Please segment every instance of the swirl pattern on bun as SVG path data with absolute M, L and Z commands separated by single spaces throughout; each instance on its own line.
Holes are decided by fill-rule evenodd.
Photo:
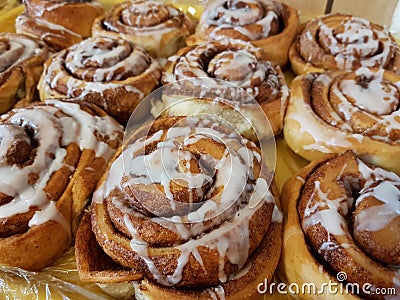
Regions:
M 111 11 L 96 19 L 93 25 L 93 35 L 108 36 L 113 37 L 120 36 L 142 47 L 155 58 L 166 58 L 173 54 L 180 48 L 184 46 L 186 37 L 190 35 L 194 29 L 193 23 L 189 17 L 171 5 L 166 5 L 162 2 L 153 0 L 148 1 L 140 0 L 129 0 L 116 5 Z
M 150 56 L 141 48 L 121 38 L 99 37 L 91 37 L 56 54 L 48 60 L 38 86 L 41 100 L 52 98 L 75 98 L 87 101 L 98 105 L 121 123 L 126 123 L 133 111 L 142 99 L 152 92 L 160 82 L 162 69 L 159 63 Z
M 379 25 L 371 23 L 367 20 L 349 15 L 337 14 L 332 14 L 319 17 L 308 22 L 302 32 L 291 46 L 289 53 L 289 57 L 293 71 L 297 74 L 302 74 L 312 72 L 321 72 L 325 70 L 355 70 L 361 67 L 374 68 L 383 68 L 398 73 L 400 72 L 400 48 L 392 36 L 384 28 Z
M 174 295 L 180 299 L 189 299 L 195 297 L 209 297 L 210 293 L 218 290 L 229 297 L 234 295 L 257 296 L 256 286 L 261 278 L 271 278 L 278 261 L 281 241 L 280 232 L 282 216 L 275 202 L 277 195 L 272 175 L 263 162 L 260 150 L 257 146 L 216 121 L 197 117 L 170 117 L 158 119 L 148 126 L 143 127 L 128 137 L 127 144 L 118 152 L 93 197 L 91 214 L 84 219 L 78 231 L 76 247 L 77 262 L 81 280 L 108 283 L 135 280 L 139 282 L 136 292 L 156 298 L 164 298 L 169 295 Z M 119 269 L 103 263 L 111 261 L 119 265 Z

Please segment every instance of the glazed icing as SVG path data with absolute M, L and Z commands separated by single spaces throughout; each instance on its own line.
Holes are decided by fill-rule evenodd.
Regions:
M 345 175 L 344 171 L 347 167 L 347 163 L 343 166 L 342 171 L 337 176 L 337 186 L 341 191 L 336 199 L 332 190 L 328 185 L 322 185 L 319 180 L 305 182 L 312 185 L 313 189 L 308 197 L 301 223 L 304 232 L 308 232 L 313 226 L 320 224 L 326 231 L 321 241 L 317 241 L 318 246 L 317 251 L 330 264 L 332 260 L 332 252 L 337 254 L 347 250 L 350 255 L 360 255 L 358 251 L 363 251 L 357 244 L 353 235 L 358 236 L 365 232 L 376 232 L 393 225 L 389 225 L 393 220 L 400 217 L 400 177 L 396 174 L 377 167 L 372 169 L 360 159 L 356 159 L 357 172 Z M 381 268 L 393 275 L 394 287 L 399 280 L 399 272 L 393 272 L 393 266 L 385 266 Z M 348 219 L 352 214 L 353 205 L 357 211 L 353 217 L 353 232 L 349 233 Z M 371 197 L 375 200 L 369 205 L 365 205 L 364 200 L 371 201 Z
M 370 231 L 376 231 L 381 229 L 388 225 L 393 219 L 400 216 L 400 179 L 395 173 L 379 168 L 372 169 L 359 159 L 358 164 L 361 178 L 353 179 L 352 185 L 359 186 L 358 191 L 359 196 L 355 199 L 345 196 L 335 199 L 330 199 L 329 196 L 330 191 L 322 191 L 320 181 L 314 181 L 314 191 L 310 200 L 315 198 L 320 200 L 310 207 L 311 200 L 304 213 L 303 229 L 306 230 L 312 226 L 319 223 L 326 228 L 329 233 L 335 235 L 345 235 L 347 230 L 347 222 L 346 217 L 352 204 L 357 205 L 366 198 L 372 196 L 381 202 L 381 205 L 372 206 L 365 209 L 356 216 L 354 223 L 355 231 L 365 230 Z
M 207 31 L 211 31 L 208 35 L 208 40 L 219 40 L 224 38 L 223 30 L 233 30 L 238 32 L 249 40 L 255 40 L 267 37 L 276 33 L 271 32 L 272 22 L 278 22 L 280 17 L 279 6 L 270 1 L 259 0 L 235 1 L 218 0 L 220 1 L 214 1 L 208 5 L 206 10 L 201 16 L 197 32 L 203 34 Z M 245 26 L 250 25 L 259 27 L 259 30 L 251 30 Z
M 13 124 L 26 130 L 30 128 L 35 131 L 32 138 L 38 142 L 33 162 L 26 166 L 0 164 L 0 193 L 13 197 L 12 201 L 1 206 L 0 218 L 5 218 L 29 211 L 29 209 L 36 206 L 38 209 L 29 223 L 30 226 L 42 224 L 50 220 L 55 220 L 64 226 L 66 222 L 55 207 L 55 202 L 49 200 L 44 190 L 52 174 L 64 166 L 74 172 L 75 166 L 69 165 L 64 161 L 66 154 L 66 146 L 75 142 L 81 150 L 90 149 L 94 151 L 97 157 L 103 157 L 107 160 L 111 158 L 115 150 L 105 143 L 97 138 L 96 134 L 103 136 L 108 136 L 110 140 L 120 140 L 122 128 L 114 122 L 111 118 L 94 116 L 82 110 L 78 104 L 47 100 L 46 105 L 38 106 L 33 109 L 16 109 L 1 118 L 9 124 Z M 0 130 L 0 153 L 4 153 L 4 148 L 8 148 L 14 133 L 12 130 Z M 34 184 L 29 183 L 29 179 L 32 174 L 36 174 L 36 180 Z M 61 116 L 56 116 L 59 111 L 63 112 Z M 4 124 L 0 124 L 0 128 L 4 128 Z M 21 134 L 19 130 L 17 134 Z
M 237 265 L 239 270 L 245 267 L 250 247 L 250 220 L 265 204 L 274 205 L 274 211 L 271 216 L 271 222 L 282 222 L 282 215 L 275 203 L 275 197 L 270 193 L 268 181 L 262 177 L 255 178 L 253 173 L 254 163 L 261 163 L 261 155 L 255 150 L 251 150 L 255 145 L 247 140 L 239 139 L 237 135 L 216 130 L 218 123 L 203 122 L 195 117 L 187 117 L 184 124 L 158 131 L 148 136 L 138 139 L 125 147 L 123 152 L 110 167 L 107 179 L 96 192 L 93 199 L 94 203 L 102 203 L 104 198 L 112 197 L 112 202 L 124 215 L 124 221 L 131 237 L 130 243 L 131 249 L 141 257 L 156 281 L 165 286 L 174 286 L 182 280 L 183 271 L 191 255 L 204 268 L 204 259 L 200 250 L 204 247 L 219 252 L 219 279 L 221 283 L 228 281 L 229 277 L 225 272 L 226 259 L 231 263 Z M 196 191 L 203 200 L 200 206 L 186 214 L 164 217 L 150 216 L 151 221 L 178 234 L 182 241 L 172 247 L 180 253 L 173 274 L 164 277 L 151 256 L 149 250 L 152 245 L 147 242 L 130 218 L 141 216 L 135 209 L 124 204 L 127 199 L 119 200 L 113 196 L 115 192 L 124 190 L 127 185 L 160 183 L 168 199 L 173 201 L 174 195 L 170 194 L 169 186 L 176 179 L 184 180 L 186 188 Z M 193 156 L 181 147 L 190 147 L 205 139 L 210 139 L 225 146 L 225 150 L 222 156 L 213 156 L 215 173 L 212 179 L 207 174 L 182 173 L 178 166 L 180 161 L 188 161 Z M 199 188 L 211 179 L 214 184 L 207 193 L 200 195 Z M 224 294 L 222 289 L 211 289 L 220 299 Z M 146 155 L 144 149 L 150 145 L 156 148 Z M 199 156 L 208 156 L 212 154 L 202 153 Z M 180 153 L 174 149 L 179 149 Z
M 40 56 L 45 60 L 48 54 L 47 50 L 39 42 L 32 38 L 23 35 L 8 33 L 4 33 L 0 35 L 0 73 L 5 71 L 22 62 L 32 57 L 36 56 Z
M 318 36 L 314 37 L 310 34 L 306 37 L 311 40 L 316 39 L 321 42 L 321 48 L 324 49 L 334 56 L 336 62 L 339 69 L 353 69 L 356 65 L 360 67 L 382 67 L 386 65 L 392 56 L 395 46 L 389 35 L 386 31 L 374 27 L 367 20 L 355 17 L 349 17 L 344 19 L 337 25 L 331 25 L 329 17 L 326 24 L 324 18 L 318 20 Z
M 182 80 L 183 84 L 189 82 L 197 87 L 204 87 L 208 91 L 212 91 L 220 97 L 232 103 L 236 106 L 254 102 L 254 98 L 258 96 L 260 91 L 260 86 L 268 86 L 270 93 L 267 97 L 273 97 L 281 94 L 283 99 L 282 105 L 285 105 L 288 94 L 288 89 L 284 83 L 284 80 L 278 73 L 271 62 L 262 59 L 262 55 L 259 49 L 246 42 L 235 40 L 225 40 L 217 43 L 210 43 L 197 46 L 181 56 L 174 56 L 169 59 L 170 62 L 174 62 L 174 67 L 172 72 L 164 73 L 163 81 L 169 83 Z
M 362 179 L 366 181 L 360 192 L 360 196 L 357 198 L 356 205 L 358 205 L 364 199 L 371 196 L 380 201 L 381 205 L 372 206 L 365 209 L 358 214 L 355 219 L 355 232 L 364 230 L 371 231 L 378 231 L 382 229 L 392 222 L 396 218 L 400 217 L 400 178 L 394 173 L 383 170 L 385 169 L 378 168 L 372 169 L 360 160 L 359 163 L 359 167 Z
M 47 67 L 44 73 L 44 81 L 43 88 L 47 94 L 52 94 L 56 93 L 56 96 L 71 97 L 82 99 L 93 93 L 98 93 L 102 95 L 108 90 L 119 89 L 125 90 L 126 92 L 134 94 L 141 99 L 145 96 L 141 89 L 134 86 L 128 80 L 148 74 L 159 73 L 160 65 L 141 49 L 122 39 L 102 37 L 93 37 L 73 46 L 69 49 L 63 51 L 52 57 L 52 61 Z M 103 107 L 107 110 L 107 98 L 103 97 Z M 157 83 L 159 78 L 154 78 Z

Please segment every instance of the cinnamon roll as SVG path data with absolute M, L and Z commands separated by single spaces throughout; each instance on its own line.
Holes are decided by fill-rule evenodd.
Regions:
M 297 74 L 303 74 L 311 72 L 321 72 L 325 70 L 355 70 L 360 67 L 377 68 L 383 68 L 400 74 L 400 48 L 389 32 L 379 25 L 371 23 L 367 20 L 349 15 L 339 14 L 332 14 L 319 17 L 308 22 L 302 32 L 296 39 L 290 48 L 289 57 L 293 71 Z
M 394 173 L 367 164 L 350 151 L 339 155 L 331 154 L 306 166 L 285 183 L 281 197 L 287 219 L 284 224 L 284 242 L 281 263 L 281 268 L 290 283 L 297 283 L 299 287 L 306 283 L 314 283 L 320 293 L 310 292 L 301 297 L 306 299 L 397 299 L 400 294 L 400 270 L 398 269 L 400 253 L 400 201 L 400 177 Z M 324 283 L 326 288 L 328 283 L 335 284 L 337 293 L 322 288 Z
M 93 197 L 91 213 L 86 215 L 79 226 L 76 242 L 76 254 L 78 270 L 81 280 L 103 283 L 115 283 L 128 282 L 134 287 L 137 298 L 166 299 L 170 297 L 176 299 L 233 299 L 254 299 L 261 296 L 257 291 L 257 284 L 271 278 L 279 259 L 281 243 L 281 226 L 282 216 L 276 202 L 277 190 L 272 174 L 267 168 L 259 148 L 228 127 L 216 121 L 198 116 L 194 117 L 172 117 L 158 119 L 151 124 L 140 128 L 126 139 L 126 143 L 115 156 L 108 170 L 103 176 Z
M 152 58 L 139 47 L 121 38 L 99 37 L 91 37 L 52 56 L 45 64 L 45 68 L 38 85 L 41 100 L 52 98 L 75 98 L 93 103 L 99 106 L 123 124 L 127 122 L 131 114 L 141 100 L 156 88 L 160 82 L 162 69 L 159 63 Z
M 93 105 L 81 102 L 64 102 L 53 100 L 23 108 L 15 109 L 0 117 L 0 263 L 30 270 L 39 270 L 55 261 L 72 242 L 79 218 L 87 202 L 106 166 L 122 139 L 122 127 L 100 109 Z
M 262 132 L 264 137 L 270 137 L 279 134 L 282 128 L 289 92 L 286 83 L 279 66 L 272 63 L 266 59 L 263 50 L 254 46 L 250 43 L 238 40 L 227 39 L 184 48 L 169 59 L 164 69 L 162 81 L 164 85 L 163 104 L 165 108 L 165 113 L 169 115 L 191 115 L 199 113 L 212 111 L 214 114 L 221 115 L 232 123 L 237 123 L 237 127 L 242 134 L 254 141 L 257 140 L 251 127 L 255 126 L 256 132 Z M 250 122 L 242 122 L 234 110 L 240 111 Z M 226 106 L 230 106 L 235 109 L 230 111 L 234 114 L 230 114 Z M 270 126 L 264 126 L 266 117 L 269 121 Z M 195 99 L 189 101 L 180 101 L 191 97 Z M 207 101 L 203 99 L 211 99 L 214 101 Z
M 48 49 L 43 43 L 36 39 L 25 35 L 12 33 L 0 33 L 0 114 L 4 113 L 16 106 L 23 106 L 38 99 L 36 87 L 42 72 L 44 63 L 48 56 Z
M 381 166 L 389 170 L 400 172 L 400 165 L 393 158 L 400 154 L 400 147 L 399 143 L 400 135 L 399 106 L 400 96 L 399 83 L 400 77 L 394 73 L 380 69 L 373 69 L 361 68 L 354 72 L 336 71 L 321 73 L 312 73 L 295 78 L 292 84 L 291 94 L 284 123 L 284 137 L 288 144 L 296 153 L 310 161 L 323 157 L 324 153 L 340 153 L 352 148 L 366 162 Z
M 285 66 L 288 60 L 288 50 L 295 37 L 297 30 L 299 21 L 298 12 L 286 4 L 270 0 L 217 0 L 215 1 L 210 1 L 202 14 L 198 25 L 195 34 L 189 37 L 185 42 L 189 45 L 198 44 L 210 41 L 220 40 L 228 38 L 233 39 L 238 39 L 251 42 L 256 46 L 261 48 L 265 51 L 267 59 L 273 61 L 281 66 Z
M 100 3 L 94 0 L 24 0 L 25 12 L 17 17 L 15 24 L 16 32 L 23 33 L 34 36 L 44 41 L 50 47 L 56 51 L 59 51 L 79 42 L 84 38 L 91 36 L 91 30 L 94 19 L 103 13 L 103 8 Z
M 116 5 L 111 11 L 96 19 L 93 25 L 93 35 L 107 36 L 111 37 L 120 36 L 142 47 L 155 58 L 166 58 L 173 54 L 179 49 L 185 45 L 185 40 L 194 30 L 194 24 L 188 16 L 171 5 L 167 5 L 162 2 L 153 0 L 128 0 Z

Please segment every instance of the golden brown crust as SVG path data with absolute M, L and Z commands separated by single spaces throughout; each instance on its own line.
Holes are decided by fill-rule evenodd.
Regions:
M 169 60 L 164 68 L 163 77 L 164 90 L 163 99 L 166 115 L 190 115 L 212 111 L 217 115 L 228 117 L 228 111 L 232 110 L 232 115 L 228 120 L 233 123 L 238 122 L 238 128 L 243 127 L 240 131 L 248 138 L 255 140 L 279 134 L 281 130 L 289 92 L 286 83 L 279 66 L 268 61 L 262 49 L 258 48 L 247 42 L 230 40 L 216 41 L 201 45 L 187 47 L 180 50 Z M 246 117 L 254 128 L 250 128 L 244 124 L 239 124 L 240 116 L 235 115 L 233 109 L 237 110 Z M 178 103 L 179 100 L 194 98 L 193 101 Z M 270 127 L 264 126 L 266 117 L 269 122 Z M 262 132 L 262 136 L 254 136 Z
M 124 125 L 127 122 L 131 114 L 142 99 L 149 94 L 158 86 L 161 76 L 161 66 L 140 48 L 133 44 L 120 38 L 92 37 L 56 54 L 46 62 L 44 71 L 38 85 L 41 100 L 56 98 L 77 98 L 98 105 Z
M 368 67 L 383 68 L 398 73 L 400 72 L 400 49 L 393 37 L 384 31 L 383 27 L 376 24 L 371 23 L 366 20 L 343 14 L 332 14 L 319 17 L 307 22 L 303 30 L 290 47 L 289 54 L 289 58 L 293 71 L 297 74 L 304 74 L 312 72 L 321 72 L 327 70 L 355 70 L 360 67 Z
M 20 107 L 25 106 L 38 99 L 36 90 L 36 86 L 43 70 L 44 63 L 48 56 L 48 51 L 47 47 L 36 39 L 22 34 L 0 33 L 0 114 L 5 113 L 14 107 Z
M 194 297 L 210 297 L 210 293 L 220 290 L 230 299 L 248 298 L 257 295 L 257 280 L 271 279 L 279 256 L 281 239 L 280 232 L 279 212 L 271 200 L 259 203 L 250 214 L 246 207 L 233 206 L 221 214 L 203 222 L 203 224 L 191 223 L 174 225 L 160 219 L 150 211 L 143 213 L 142 207 L 138 207 L 139 202 L 146 210 L 150 209 L 140 198 L 136 204 L 129 199 L 141 196 L 136 191 L 143 188 L 134 183 L 135 177 L 115 173 L 117 167 L 130 150 L 117 152 L 106 174 L 102 177 L 92 202 L 91 223 L 93 233 L 92 237 L 88 237 L 89 215 L 85 218 L 78 231 L 76 249 L 78 268 L 82 280 L 111 283 L 145 279 L 138 284 L 137 293 L 149 292 L 153 298 L 175 294 L 183 299 Z M 144 126 L 129 138 L 124 149 L 137 149 L 139 155 L 146 155 L 155 170 L 150 177 L 159 175 L 157 164 L 152 159 L 160 145 L 180 140 L 178 132 L 186 132 L 190 125 L 191 130 L 200 130 L 201 124 L 197 118 L 172 117 L 157 120 L 149 126 Z M 231 146 L 231 151 L 238 151 L 242 148 L 234 140 L 218 146 L 206 137 L 199 137 L 197 141 L 187 142 L 180 151 L 191 151 L 201 163 L 203 155 L 219 160 L 226 151 L 221 152 L 215 148 Z M 118 264 L 116 266 L 96 265 L 96 261 L 90 258 L 92 246 L 88 246 L 87 240 L 94 241 L 95 237 L 100 250 L 95 250 L 95 256 L 101 253 L 105 254 Z M 199 207 L 190 207 L 190 213 L 174 210 L 174 220 L 191 218 L 200 213 Z M 231 244 L 224 245 L 233 239 L 232 232 L 237 232 L 248 245 L 243 247 L 242 242 L 236 241 L 236 253 L 231 252 Z M 136 147 L 143 141 L 139 137 L 145 136 L 153 141 L 146 144 L 145 151 Z M 228 280 L 239 268 L 243 269 L 243 277 L 234 281 Z M 236 254 L 245 255 L 248 250 L 248 260 L 235 263 L 233 258 Z M 259 167 L 254 167 L 252 176 L 268 176 Z M 221 187 L 214 183 L 212 197 L 219 197 Z M 271 197 L 277 197 L 277 189 L 274 180 L 270 188 Z M 121 189 L 110 186 L 111 175 L 115 184 L 121 176 Z M 204 123 L 207 128 L 218 129 L 217 123 Z M 206 209 L 212 200 L 203 198 L 202 206 Z M 173 186 L 163 183 L 163 191 L 170 189 L 174 195 Z M 136 159 L 135 172 L 141 172 L 141 163 Z M 255 145 L 248 142 L 251 151 L 259 151 Z M 221 126 L 219 133 L 230 131 Z M 194 132 L 190 136 L 195 140 L 198 133 Z M 228 215 L 232 217 L 229 221 L 223 222 Z M 140 245 L 146 248 L 145 252 L 139 249 Z M 239 212 L 233 217 L 232 209 Z M 203 233 L 197 232 L 199 224 Z M 262 188 L 259 193 L 268 192 Z M 237 221 L 240 215 L 244 221 Z M 203 193 L 197 188 L 198 195 Z M 160 136 L 161 140 L 157 141 L 156 137 Z M 203 291 L 195 292 L 196 288 Z M 241 234 L 242 228 L 247 228 Z M 255 166 L 260 163 L 254 161 Z M 189 235 L 183 234 L 186 230 Z M 131 191 L 127 190 L 130 185 Z
M 284 223 L 284 240 L 283 251 L 280 264 L 280 270 L 289 283 L 296 283 L 300 288 L 303 284 L 312 283 L 318 288 L 329 282 L 337 284 L 343 283 L 343 290 L 346 290 L 346 284 L 359 284 L 359 296 L 352 293 L 329 294 L 326 290 L 323 294 L 310 294 L 301 295 L 301 299 L 356 299 L 363 298 L 382 299 L 377 295 L 368 295 L 362 292 L 374 292 L 368 288 L 362 289 L 369 284 L 376 287 L 397 288 L 396 283 L 397 274 L 395 269 L 389 267 L 372 259 L 355 240 L 357 233 L 351 231 L 352 221 L 347 224 L 343 223 L 353 218 L 357 220 L 357 216 L 351 216 L 352 208 L 345 209 L 346 204 L 358 206 L 364 192 L 363 187 L 370 184 L 371 176 L 379 180 L 386 176 L 393 177 L 388 181 L 399 179 L 395 174 L 379 170 L 369 169 L 353 153 L 349 151 L 342 155 L 331 154 L 311 163 L 298 172 L 286 182 L 281 195 L 281 199 L 284 212 L 287 217 Z M 354 201 L 344 200 L 357 194 L 356 190 L 360 190 L 360 195 Z M 336 277 L 337 272 L 345 273 L 346 278 Z M 343 196 L 343 201 L 334 203 L 335 199 Z M 333 208 L 336 204 L 341 206 L 337 211 Z M 328 212 L 331 216 L 327 224 Z M 313 206 L 320 202 L 319 207 Z M 344 218 L 338 217 L 340 213 Z M 357 186 L 358 181 L 362 186 Z
M 71 102 L 65 103 L 55 101 L 37 104 L 23 109 L 13 110 L 0 118 L 0 154 L 7 154 L 4 156 L 0 155 L 0 170 L 1 174 L 9 173 L 9 182 L 19 190 L 14 191 L 5 183 L 0 185 L 0 198 L 8 200 L 1 203 L 2 207 L 0 222 L 0 263 L 29 270 L 39 270 L 49 265 L 62 255 L 64 251 L 71 243 L 82 212 L 87 202 L 106 166 L 107 161 L 121 141 L 121 128 L 99 108 L 90 104 Z M 19 160 L 11 159 L 11 155 L 21 155 L 7 150 L 16 140 L 27 144 L 25 154 Z M 78 121 L 74 120 L 71 114 L 85 122 L 85 126 L 91 125 L 103 137 L 85 136 L 91 129 L 80 129 L 79 134 L 73 131 L 81 127 Z M 70 142 L 66 132 L 62 132 L 65 121 L 71 126 L 69 134 L 77 134 Z M 60 142 L 49 147 L 52 138 Z M 85 146 L 79 140 L 79 136 L 86 139 Z M 104 128 L 108 128 L 108 136 L 104 135 Z M 93 121 L 95 116 L 99 118 L 96 125 Z M 105 143 L 99 148 L 100 143 Z M 12 172 L 8 171 L 12 167 Z
M 142 47 L 151 55 L 156 58 L 167 58 L 184 46 L 186 37 L 193 33 L 194 29 L 194 24 L 188 16 L 171 5 L 167 5 L 158 1 L 129 0 L 118 4 L 109 12 L 95 20 L 92 31 L 94 36 L 122 37 Z
M 65 1 L 53 0 L 49 1 L 35 0 L 24 1 L 25 7 L 25 12 L 16 19 L 16 28 L 17 32 L 31 35 L 41 39 L 49 45 L 53 50 L 59 51 L 79 42 L 84 38 L 91 36 L 91 29 L 94 19 L 103 14 L 103 9 L 100 3 L 91 0 L 87 1 Z
M 299 21 L 298 12 L 288 5 L 274 1 L 270 1 L 260 0 L 256 2 L 236 1 L 227 3 L 223 0 L 210 2 L 203 12 L 195 33 L 186 39 L 187 46 L 197 45 L 209 41 L 226 39 L 226 38 L 243 40 L 252 42 L 254 45 L 263 49 L 267 59 L 277 64 L 282 67 L 286 66 L 288 59 L 288 52 L 297 32 Z M 247 20 L 240 20 L 246 15 Z M 254 17 L 253 21 L 247 18 Z M 237 10 L 237 17 L 234 16 Z M 228 16 L 224 17 L 225 12 Z
M 399 100 L 399 91 L 396 85 L 399 79 L 398 75 L 388 71 L 373 69 L 360 68 L 357 72 L 334 71 L 320 74 L 314 73 L 297 77 L 292 81 L 291 94 L 284 122 L 284 133 L 285 139 L 293 151 L 310 161 L 322 158 L 325 153 L 341 153 L 348 149 L 352 149 L 367 162 L 399 172 L 400 168 L 392 158 L 399 154 L 400 148 L 398 141 L 400 126 L 396 116 L 398 112 L 396 105 Z

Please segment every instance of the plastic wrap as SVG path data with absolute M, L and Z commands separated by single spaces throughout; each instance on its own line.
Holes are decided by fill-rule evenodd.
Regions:
M 89 284 L 81 282 L 77 273 L 73 246 L 62 257 L 51 266 L 39 272 L 28 272 L 23 269 L 0 266 L 0 299 L 61 299 L 65 300 L 72 299 L 113 299 L 108 295 L 102 291 L 100 287 L 92 283 Z M 276 178 L 280 189 L 282 187 L 286 179 L 299 169 L 305 165 L 307 162 L 295 154 L 290 150 L 281 137 L 278 137 L 277 142 Z M 0 6 L 0 31 L 10 32 L 14 32 L 14 19 L 25 9 L 15 0 L 6 0 L 4 6 Z M 202 8 L 206 1 L 178 1 L 166 1 L 191 14 L 196 18 L 200 16 Z M 106 9 L 110 9 L 113 5 L 122 0 L 99 0 Z M 292 75 L 289 73 L 286 74 L 287 81 L 291 81 Z M 283 297 L 278 295 L 276 298 L 281 298 Z

